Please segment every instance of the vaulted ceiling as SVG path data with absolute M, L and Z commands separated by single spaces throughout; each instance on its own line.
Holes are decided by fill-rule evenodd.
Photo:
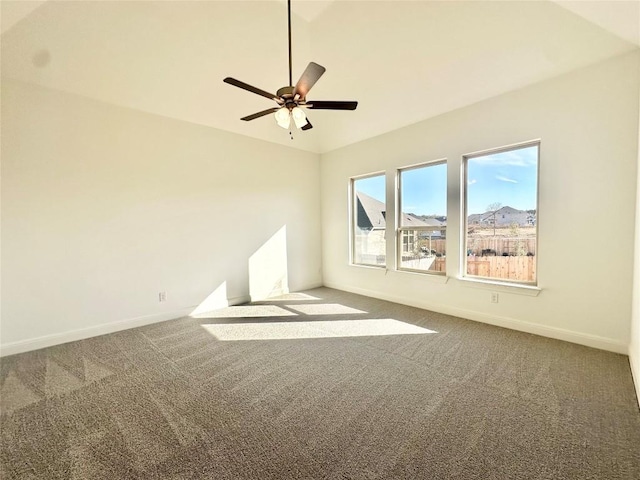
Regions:
M 224 84 L 221 80 L 228 75 L 273 93 L 288 82 L 286 1 L 154 1 L 61 1 L 15 2 L 3 0 L 0 4 L 2 19 L 2 77 L 26 82 L 130 108 L 200 124 L 309 151 L 325 152 L 374 136 L 637 49 L 640 45 L 640 2 L 513 1 L 293 1 L 293 69 L 294 83 L 310 60 L 325 66 L 327 70 L 308 97 L 319 100 L 359 100 L 359 108 L 355 112 L 308 111 L 315 128 L 306 132 L 294 131 L 294 140 L 268 116 L 246 123 L 239 118 L 275 105 L 267 99 Z

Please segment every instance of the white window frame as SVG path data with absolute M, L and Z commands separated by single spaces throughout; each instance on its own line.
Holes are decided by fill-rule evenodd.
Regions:
M 539 234 L 539 217 L 540 212 L 539 208 L 540 198 L 540 162 L 541 140 L 539 139 L 528 141 L 471 153 L 462 156 L 462 187 L 463 197 L 460 211 L 462 215 L 461 224 L 462 228 L 461 233 L 461 244 L 460 278 L 466 280 L 481 283 L 519 287 L 534 287 L 537 291 L 539 275 L 538 276 Z M 469 159 L 531 147 L 537 145 L 536 174 L 536 248 L 534 259 L 536 276 L 535 281 L 531 282 L 489 277 L 471 275 L 467 274 L 468 228 L 468 161 Z
M 402 271 L 412 272 L 429 275 L 446 276 L 446 271 L 440 272 L 402 267 L 403 243 L 403 233 L 407 231 L 426 232 L 443 231 L 447 231 L 447 225 L 430 227 L 426 226 L 422 226 L 402 227 L 402 172 L 445 164 L 448 178 L 448 163 L 446 158 L 398 168 L 396 175 L 397 182 L 396 203 L 396 270 Z M 448 184 L 445 184 L 445 190 L 448 191 Z M 445 205 L 445 214 L 448 209 L 448 205 Z
M 385 179 L 385 208 L 387 208 L 386 195 L 386 174 L 385 170 L 384 171 L 372 173 L 351 177 L 349 181 L 349 206 L 350 210 L 349 215 L 350 261 L 350 266 L 369 267 L 385 269 L 387 268 L 388 260 L 385 248 L 385 264 L 379 264 L 356 262 L 356 235 L 357 213 L 357 202 L 355 184 L 356 181 L 380 176 Z M 385 229 L 385 246 L 386 244 L 386 227 Z

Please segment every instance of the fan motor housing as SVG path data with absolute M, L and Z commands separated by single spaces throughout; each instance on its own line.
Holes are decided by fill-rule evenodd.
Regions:
M 280 88 L 277 92 L 277 96 L 284 99 L 289 98 L 293 98 L 294 94 L 294 86 L 287 86 Z

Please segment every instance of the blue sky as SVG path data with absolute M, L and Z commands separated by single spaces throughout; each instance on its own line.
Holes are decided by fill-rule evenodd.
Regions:
M 522 210 L 536 209 L 537 185 L 537 171 L 538 145 L 489 155 L 470 158 L 468 162 L 467 179 L 467 197 L 469 214 L 486 212 L 489 204 L 496 202 Z
M 403 171 L 401 175 L 402 189 L 402 207 L 404 212 L 420 215 L 439 215 L 446 216 L 446 165 L 445 163 L 422 168 L 411 169 Z M 385 186 L 384 175 L 362 179 L 356 181 L 356 189 L 383 202 L 386 200 L 384 192 Z
M 382 175 L 378 176 L 365 178 L 356 180 L 355 185 L 356 190 L 364 193 L 384 203 L 385 201 L 385 177 L 383 173 Z
M 433 215 L 446 216 L 446 202 L 447 190 L 446 192 L 447 173 L 446 164 L 445 163 L 407 170 L 401 172 L 401 200 L 402 210 L 406 213 L 413 213 L 417 215 Z
M 467 189 L 468 213 L 485 213 L 490 204 L 496 202 L 522 210 L 536 209 L 538 145 L 494 154 L 468 158 Z M 402 196 L 401 200 L 404 212 L 420 215 L 446 215 L 446 163 L 402 171 Z M 385 201 L 385 184 L 384 175 L 356 180 L 356 189 L 383 202 Z

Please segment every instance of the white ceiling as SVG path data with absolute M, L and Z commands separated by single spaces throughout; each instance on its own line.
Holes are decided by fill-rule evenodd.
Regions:
M 272 92 L 288 83 L 286 3 L 282 0 L 244 1 L 160 1 L 156 2 L 116 1 L 78 1 L 16 2 L 3 0 L 0 4 L 2 20 L 2 76 L 96 99 L 104 102 L 204 125 L 314 152 L 326 152 L 639 48 L 640 44 L 640 2 L 504 1 L 293 1 L 293 83 L 311 60 L 328 68 L 308 99 L 359 100 L 358 110 L 352 112 L 308 111 L 315 128 L 306 132 L 294 132 L 294 140 L 268 116 L 246 123 L 238 118 L 273 106 L 267 99 L 222 83 L 227 75 Z

